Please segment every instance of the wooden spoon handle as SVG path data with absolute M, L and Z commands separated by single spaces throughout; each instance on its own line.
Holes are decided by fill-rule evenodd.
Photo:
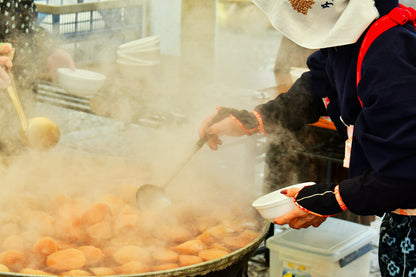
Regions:
M 16 87 L 15 85 L 13 76 L 9 70 L 9 74 L 11 81 L 11 85 L 8 87 L 7 88 L 8 93 L 14 105 L 18 115 L 21 121 L 22 127 L 24 131 L 26 131 L 28 127 L 28 122 L 21 103 L 17 93 Z

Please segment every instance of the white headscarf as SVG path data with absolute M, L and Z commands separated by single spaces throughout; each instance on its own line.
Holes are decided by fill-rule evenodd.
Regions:
M 365 30 L 379 15 L 373 0 L 252 0 L 268 17 L 273 26 L 284 35 L 299 45 L 306 48 L 315 49 L 337 46 L 355 43 Z

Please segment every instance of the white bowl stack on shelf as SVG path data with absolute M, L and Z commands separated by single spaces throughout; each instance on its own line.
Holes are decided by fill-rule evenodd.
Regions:
M 146 37 L 136 40 L 128 42 L 119 46 L 117 52 L 117 59 L 116 61 L 122 78 L 130 80 L 152 80 L 158 72 L 160 65 L 160 41 L 158 36 L 149 36 L 151 37 Z

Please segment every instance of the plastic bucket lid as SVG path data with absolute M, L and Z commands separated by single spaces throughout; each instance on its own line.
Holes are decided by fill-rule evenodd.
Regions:
M 310 228 L 298 230 L 290 229 L 282 232 L 269 239 L 266 246 L 270 248 L 283 246 L 293 250 L 301 251 L 306 253 L 319 255 L 324 258 L 337 261 L 343 258 L 361 247 L 371 243 L 378 233 L 368 226 L 348 221 L 335 218 L 329 218 L 317 228 Z

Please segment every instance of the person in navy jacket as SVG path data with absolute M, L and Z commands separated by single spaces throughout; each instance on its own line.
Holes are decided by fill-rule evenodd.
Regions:
M 294 197 L 298 208 L 278 218 L 274 222 L 281 225 L 287 224 L 296 229 L 312 226 L 317 227 L 327 218 L 347 210 L 359 215 L 373 215 L 384 216 L 380 231 L 379 254 L 379 264 L 383 276 L 416 276 L 416 219 L 416 149 L 416 49 L 415 10 L 399 6 L 398 0 L 348 0 L 316 1 L 254 0 L 255 4 L 266 13 L 274 27 L 287 37 L 303 47 L 320 50 L 313 53 L 307 60 L 309 70 L 296 80 L 289 90 L 266 103 L 258 106 L 251 111 L 223 108 L 205 119 L 200 128 L 200 136 L 210 135 L 207 144 L 213 149 L 217 149 L 223 135 L 238 136 L 257 133 L 270 134 L 278 132 L 279 128 L 295 131 L 310 123 L 318 121 L 321 116 L 330 116 L 342 138 L 349 142 L 350 151 L 346 151 L 346 164 L 349 168 L 349 178 L 336 184 L 317 184 L 298 189 L 290 189 L 282 192 L 289 197 Z M 358 62 L 361 46 L 370 27 L 381 18 L 390 15 L 394 9 L 407 18 L 379 34 L 369 46 L 362 61 Z M 209 123 L 218 112 L 227 115 L 224 120 L 214 124 Z M 357 74 L 357 64 L 362 67 Z

